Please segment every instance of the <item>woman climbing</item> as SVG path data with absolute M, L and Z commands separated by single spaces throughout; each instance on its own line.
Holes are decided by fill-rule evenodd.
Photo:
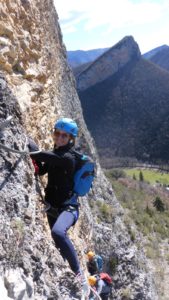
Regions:
M 40 151 L 39 153 L 31 155 L 31 157 L 34 162 L 35 170 L 36 174 L 40 175 L 48 174 L 48 182 L 45 191 L 45 201 L 51 205 L 51 209 L 47 213 L 48 222 L 51 230 L 51 234 L 57 248 L 59 247 L 62 257 L 68 261 L 72 270 L 76 275 L 77 279 L 81 282 L 83 289 L 87 288 L 87 284 L 79 263 L 78 257 L 74 247 L 67 234 L 68 229 L 77 222 L 79 213 L 77 197 L 73 195 L 74 176 L 76 164 L 75 153 L 71 150 L 75 143 L 75 139 L 78 133 L 78 128 L 76 122 L 68 118 L 62 118 L 55 123 L 53 133 L 54 146 L 53 151 Z M 28 145 L 30 152 L 38 149 L 36 145 L 31 139 Z

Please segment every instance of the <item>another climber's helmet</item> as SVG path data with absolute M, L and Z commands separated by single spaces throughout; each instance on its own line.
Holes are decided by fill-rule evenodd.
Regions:
M 91 251 L 90 250 L 87 254 L 88 259 L 92 259 L 95 255 L 95 253 Z
M 96 277 L 94 276 L 89 276 L 88 278 L 88 282 L 90 286 L 95 286 L 97 281 Z
M 76 137 L 78 133 L 78 127 L 76 123 L 76 122 L 71 119 L 67 118 L 62 118 L 60 119 L 55 123 L 54 128 L 55 129 L 61 130 L 66 132 L 66 133 L 70 134 L 74 137 Z

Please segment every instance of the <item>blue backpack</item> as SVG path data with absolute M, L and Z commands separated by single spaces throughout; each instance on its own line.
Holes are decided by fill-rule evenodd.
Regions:
M 100 255 L 96 255 L 96 260 L 98 267 L 99 272 L 101 272 L 103 267 L 103 260 L 101 256 Z
M 74 151 L 73 152 L 74 154 L 77 162 L 76 171 L 74 177 L 74 190 L 73 188 L 74 193 L 78 196 L 85 196 L 89 191 L 92 186 L 92 183 L 94 179 L 94 173 L 95 165 L 91 158 L 78 152 Z

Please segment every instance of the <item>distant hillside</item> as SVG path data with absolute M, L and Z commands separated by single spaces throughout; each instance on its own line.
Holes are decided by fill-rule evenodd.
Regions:
M 160 66 L 162 68 L 167 69 L 165 70 L 169 71 L 169 46 L 167 46 L 167 47 L 158 52 L 150 58 L 150 62 L 151 61 L 156 64 Z
M 107 50 L 109 48 L 104 48 L 102 49 L 95 49 L 86 51 L 84 50 L 68 51 L 67 54 L 68 58 L 68 62 L 72 68 L 75 68 L 83 64 L 85 64 L 93 61 Z
M 151 57 L 152 57 L 158 53 L 162 50 L 166 49 L 167 48 L 169 47 L 167 45 L 163 45 L 158 47 L 157 47 L 149 51 L 144 54 L 143 55 L 144 58 L 147 59 L 151 59 Z
M 169 73 L 141 57 L 138 46 L 131 37 L 127 37 L 109 50 L 109 70 L 107 70 L 107 58 L 106 53 L 97 60 L 97 69 L 95 63 L 83 72 L 77 80 L 78 90 L 82 105 L 85 119 L 90 130 L 94 138 L 103 162 L 105 157 L 134 157 L 145 160 L 169 160 Z M 124 63 L 124 57 L 127 58 Z

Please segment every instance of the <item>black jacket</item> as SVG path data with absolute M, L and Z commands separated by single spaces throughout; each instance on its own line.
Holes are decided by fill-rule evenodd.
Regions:
M 36 161 L 39 168 L 39 176 L 43 175 L 47 173 L 48 175 L 48 182 L 47 186 L 45 190 L 46 194 L 45 199 L 48 202 L 54 207 L 60 208 L 66 200 L 68 200 L 73 194 L 73 181 L 76 165 L 76 161 L 75 156 L 69 145 L 61 147 L 52 151 L 42 151 L 39 153 L 31 155 L 31 158 Z
M 87 267 L 90 274 L 92 275 L 99 274 L 99 270 L 97 262 L 97 260 L 98 259 L 94 258 L 93 259 L 88 261 L 87 263 Z

